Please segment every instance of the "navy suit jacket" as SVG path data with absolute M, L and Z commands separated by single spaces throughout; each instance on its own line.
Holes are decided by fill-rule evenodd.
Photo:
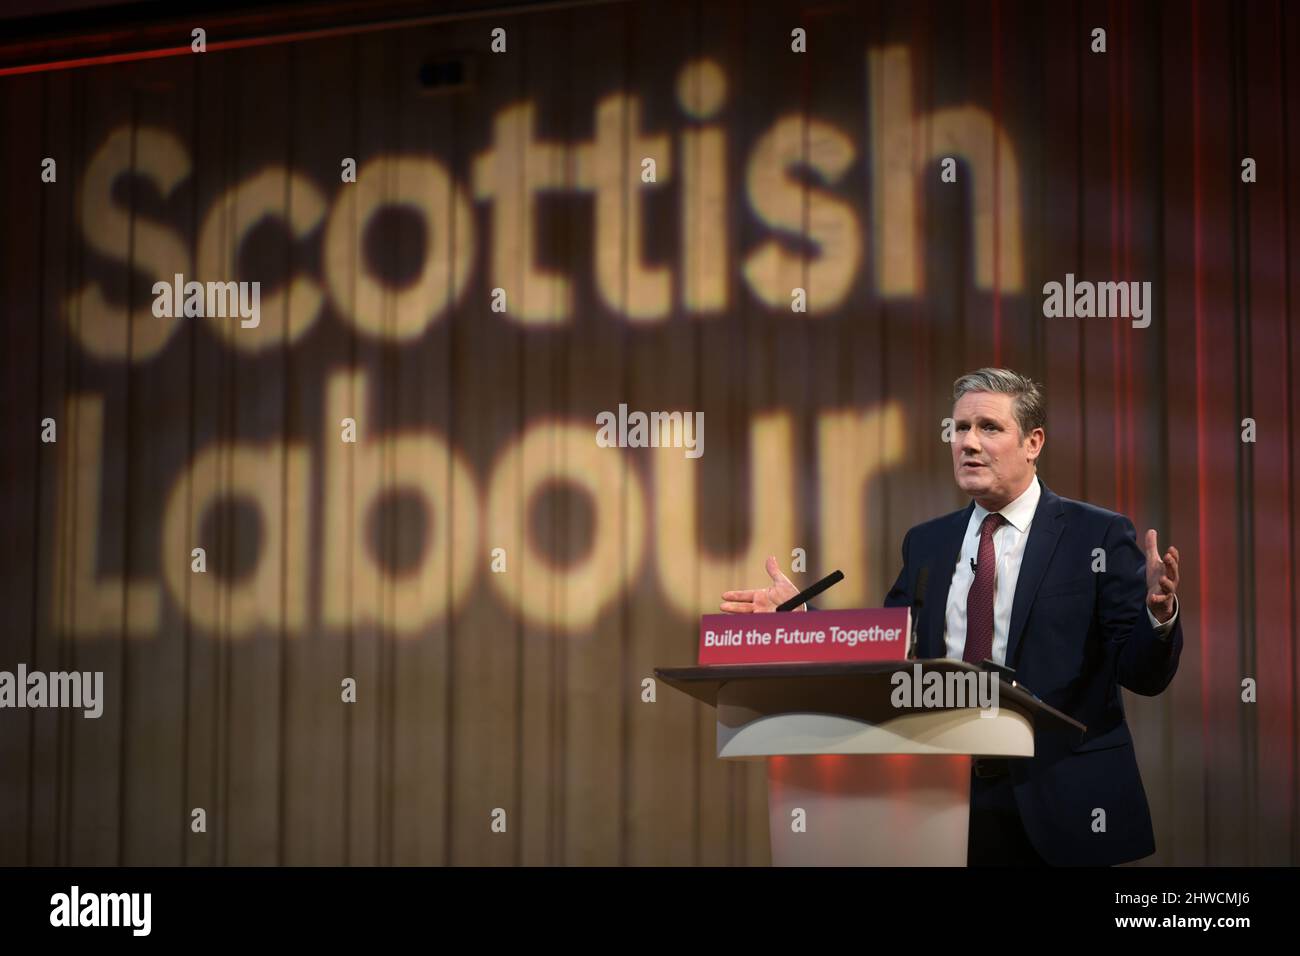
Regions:
M 1046 702 L 1088 726 L 1087 735 L 1037 727 L 1033 758 L 1011 760 L 1014 795 L 1026 833 L 1041 857 L 1053 865 L 1109 865 L 1137 859 L 1155 852 L 1150 815 L 1119 687 L 1150 697 L 1166 689 L 1176 671 L 1182 646 L 1181 609 L 1172 630 L 1163 639 L 1154 631 L 1146 610 L 1145 557 L 1128 518 L 1095 506 L 1057 496 L 1044 485 L 1032 522 L 1013 600 L 1005 664 L 1016 669 L 1016 679 Z M 924 604 L 917 617 L 918 658 L 946 658 L 944 636 L 947 595 L 974 504 L 961 510 L 913 527 L 902 541 L 903 568 L 885 601 L 885 606 L 912 606 L 919 570 L 929 567 Z M 1105 552 L 1105 571 L 1092 571 L 1098 547 Z M 1095 809 L 1104 810 L 1104 832 L 1094 829 Z

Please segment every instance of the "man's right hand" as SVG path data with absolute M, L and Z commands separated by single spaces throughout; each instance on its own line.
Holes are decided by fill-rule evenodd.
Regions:
M 799 593 L 799 589 L 785 576 L 780 569 L 775 556 L 768 556 L 765 567 L 772 582 L 770 587 L 741 590 L 731 590 L 723 593 L 720 608 L 723 612 L 738 613 L 773 612 L 782 603 Z M 806 604 L 795 610 L 802 611 L 806 610 Z

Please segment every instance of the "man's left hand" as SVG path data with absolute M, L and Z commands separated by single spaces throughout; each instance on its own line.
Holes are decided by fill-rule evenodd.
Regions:
M 1162 557 L 1158 549 L 1157 532 L 1151 528 L 1146 535 L 1146 564 L 1147 606 L 1158 621 L 1165 624 L 1172 617 L 1175 606 L 1175 596 L 1179 581 L 1179 554 L 1176 547 L 1170 546 Z

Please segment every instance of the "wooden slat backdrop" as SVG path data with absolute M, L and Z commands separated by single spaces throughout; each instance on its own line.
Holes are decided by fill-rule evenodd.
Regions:
M 1285 3 L 988 3 L 628 3 L 533 12 L 0 79 L 4 399 L 0 667 L 105 672 L 104 717 L 52 710 L 0 710 L 0 864 L 767 864 L 769 856 L 763 767 L 715 760 L 712 712 L 663 687 L 645 704 L 640 683 L 655 667 L 693 660 L 696 613 L 713 609 L 722 586 L 762 583 L 762 555 L 807 550 L 805 582 L 838 565 L 859 569 L 825 604 L 877 604 L 897 570 L 898 543 L 910 525 L 961 505 L 939 431 L 953 377 L 980 364 L 1008 364 L 1046 381 L 1050 418 L 1042 475 L 1056 492 L 1123 511 L 1184 554 L 1182 669 L 1165 695 L 1125 698 L 1157 831 L 1156 864 L 1300 863 L 1296 618 L 1295 359 L 1300 16 Z M 421 235 L 411 212 L 361 222 L 356 187 L 338 182 L 342 157 L 436 159 L 452 177 L 473 232 L 463 295 L 419 334 L 403 338 L 396 292 L 429 250 L 452 257 L 448 234 Z M 108 358 L 81 344 L 88 331 L 142 354 L 157 326 L 148 311 L 163 261 L 196 261 L 208 219 L 221 252 L 216 278 L 262 280 L 264 301 L 295 275 L 321 286 L 316 322 L 291 336 L 285 299 L 262 316 L 265 349 L 239 349 L 203 319 L 182 320 L 158 354 Z M 968 105 L 986 113 L 1007 136 L 945 186 L 933 160 L 917 175 L 919 291 L 893 297 L 882 257 L 907 237 L 878 207 L 880 108 L 902 96 L 920 119 L 909 147 L 914 162 L 950 149 L 935 111 Z M 512 222 L 476 193 L 477 164 L 509 110 L 531 106 L 534 143 L 557 146 L 558 184 Z M 848 294 L 829 312 L 797 316 L 754 290 L 788 277 L 754 252 L 777 238 L 788 255 L 844 257 L 811 237 L 849 210 L 859 249 Z M 625 217 L 640 203 L 641 229 L 604 234 L 575 147 L 597 137 L 597 104 L 622 94 L 640 110 L 614 161 L 626 174 Z M 85 236 L 79 189 L 92 157 L 124 130 L 134 170 L 167 163 L 153 129 L 171 136 L 190 159 L 171 192 L 140 176 L 118 177 L 112 203 L 127 220 L 89 223 L 114 244 L 98 249 Z M 688 464 L 677 450 L 594 451 L 594 415 L 624 402 L 633 410 L 703 410 L 706 455 Z M 1079 278 L 1151 280 L 1153 323 L 1043 318 L 1041 288 L 1071 271 Z M 756 150 L 781 119 L 800 121 L 798 143 L 815 164 L 842 146 L 852 155 L 838 178 L 809 167 L 784 174 L 808 185 L 794 229 L 769 221 Z M 163 534 L 172 496 L 218 582 L 266 561 L 271 573 L 251 631 L 228 590 L 204 588 Z M 283 216 L 321 214 L 301 236 L 264 223 L 236 251 L 234 187 L 267 170 Z M 535 328 L 490 308 L 495 285 L 516 311 L 529 293 L 530 268 L 568 277 L 568 322 Z M 705 58 L 726 78 L 717 114 L 692 121 L 679 100 L 679 72 Z M 721 134 L 723 183 L 692 210 L 699 246 L 687 256 L 685 177 L 711 174 L 708 149 L 683 143 L 709 129 Z M 400 574 L 434 538 L 468 555 L 403 589 L 366 572 L 366 554 Z M 607 539 L 595 582 L 617 582 L 597 614 L 588 589 L 544 572 L 527 547 L 577 568 Z M 672 307 L 662 322 L 627 318 L 617 300 L 642 301 L 641 270 L 668 269 Z M 400 503 L 374 509 L 365 492 L 414 478 L 448 492 L 436 514 Z M 466 54 L 473 62 L 469 89 L 432 95 L 417 82 L 422 63 Z M 234 492 L 252 480 L 268 507 L 199 508 L 206 487 Z M 541 145 L 500 156 L 508 177 L 548 174 Z M 688 280 L 721 276 L 726 300 L 710 310 L 687 305 Z M 1001 174 L 988 225 L 972 229 L 976 176 Z M 636 137 L 663 137 L 658 184 L 642 186 Z M 535 477 L 568 466 L 599 494 L 550 493 Z M 454 456 L 427 476 L 411 441 L 440 439 Z M 977 281 L 977 252 L 1007 228 L 990 284 Z M 619 289 L 602 288 L 595 263 L 602 252 L 618 263 Z M 239 442 L 272 456 L 255 475 L 232 452 Z M 358 284 L 378 271 L 391 290 L 371 307 Z M 806 261 L 797 276 L 814 299 L 830 287 Z M 143 315 L 128 335 L 104 310 L 129 306 Z M 867 51 L 905 53 L 907 73 L 891 72 Z M 82 308 L 74 294 L 94 282 L 110 305 Z M 358 445 L 337 441 L 342 416 L 357 418 Z M 508 54 L 487 52 L 494 26 L 507 29 Z M 789 52 L 792 27 L 808 29 L 808 53 Z M 58 183 L 38 181 L 44 156 L 58 159 Z M 1095 26 L 1107 28 L 1108 53 L 1088 52 Z M 1242 678 L 1258 680 L 1258 703 L 1240 702 Z M 39 441 L 44 417 L 58 419 L 57 444 Z M 1244 156 L 1258 160 L 1258 182 L 1240 182 Z M 357 680 L 357 703 L 339 701 L 341 679 Z M 382 334 L 359 331 L 345 316 L 356 309 Z M 1257 420 L 1258 442 L 1240 441 L 1244 417 Z M 333 257 L 325 239 L 336 216 L 342 245 Z M 207 833 L 191 832 L 194 807 L 207 810 Z M 489 571 L 495 547 L 506 549 L 508 571 Z M 434 609 L 408 628 L 409 601 Z M 187 468 L 216 447 L 212 471 Z M 486 508 L 494 489 L 514 515 Z

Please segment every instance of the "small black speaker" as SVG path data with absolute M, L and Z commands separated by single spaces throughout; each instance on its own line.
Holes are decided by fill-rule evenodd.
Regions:
M 422 62 L 418 71 L 418 83 L 424 93 L 438 93 L 469 89 L 472 79 L 472 61 L 467 55 L 459 57 L 431 59 Z

